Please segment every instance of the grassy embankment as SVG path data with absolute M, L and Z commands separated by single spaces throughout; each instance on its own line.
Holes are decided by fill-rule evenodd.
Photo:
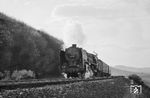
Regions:
M 2 92 L 2 96 L 5 98 L 7 97 L 12 98 L 131 98 L 131 95 L 129 91 L 129 80 L 128 80 L 124 78 L 119 78 L 117 79 L 113 79 L 105 80 L 90 82 L 82 82 L 70 84 L 62 85 L 47 86 L 38 88 L 23 89 L 11 90 L 4 91 Z M 146 97 L 141 97 L 144 98 Z

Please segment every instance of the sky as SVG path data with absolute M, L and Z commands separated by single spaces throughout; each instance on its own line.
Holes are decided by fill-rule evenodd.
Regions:
M 108 64 L 112 66 L 119 65 L 123 65 L 135 67 L 150 67 L 150 59 L 149 61 L 150 55 L 150 32 L 149 34 L 150 28 L 150 0 L 0 0 L 0 12 L 2 12 L 9 16 L 10 16 L 18 20 L 22 21 L 31 26 L 37 29 L 43 30 L 52 35 L 64 41 L 66 47 L 70 46 L 73 43 L 77 43 L 81 47 L 92 53 L 95 52 L 97 53 L 99 58 L 106 62 Z

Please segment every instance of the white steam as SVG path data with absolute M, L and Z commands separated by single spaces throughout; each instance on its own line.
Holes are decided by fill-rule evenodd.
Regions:
M 80 46 L 83 46 L 85 42 L 85 33 L 84 35 L 83 30 L 81 24 L 77 22 L 72 21 L 68 21 L 65 26 L 64 28 L 63 35 L 63 39 L 65 43 L 65 46 L 71 46 L 72 44 L 76 44 Z

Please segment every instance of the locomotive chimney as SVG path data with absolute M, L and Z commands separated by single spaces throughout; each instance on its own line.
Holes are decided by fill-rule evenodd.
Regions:
M 76 44 L 72 44 L 72 47 L 76 48 Z

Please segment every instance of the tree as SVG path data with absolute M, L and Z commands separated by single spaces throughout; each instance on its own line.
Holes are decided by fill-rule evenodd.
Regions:
M 143 84 L 143 82 L 140 76 L 139 76 L 135 74 L 131 74 L 133 75 L 129 75 L 128 78 L 139 84 Z

